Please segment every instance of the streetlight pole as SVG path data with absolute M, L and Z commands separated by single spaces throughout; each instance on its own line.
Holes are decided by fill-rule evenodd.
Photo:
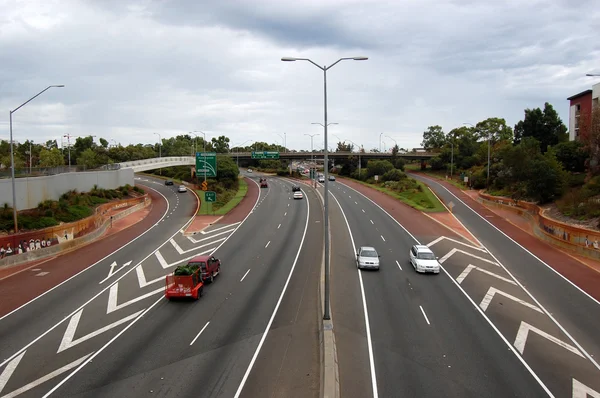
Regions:
M 325 293 L 324 314 L 323 318 L 327 320 L 331 319 L 330 314 L 330 264 L 329 253 L 330 249 L 329 244 L 329 218 L 328 205 L 329 201 L 328 174 L 328 167 L 325 167 L 324 172 L 325 183 L 324 184 L 324 239 L 325 261 Z M 292 61 L 303 60 L 311 63 L 323 71 L 324 83 L 324 121 L 323 125 L 324 129 L 324 163 L 328 166 L 328 155 L 327 114 L 327 71 L 338 63 L 343 60 L 354 60 L 358 61 L 367 60 L 367 57 L 361 56 L 359 57 L 347 57 L 341 58 L 329 66 L 321 66 L 307 58 L 299 58 L 285 57 L 280 59 L 283 61 Z
M 161 151 L 162 145 L 162 139 L 160 134 L 158 133 L 152 133 L 159 137 L 159 158 L 162 158 L 162 149 Z M 162 166 L 159 170 L 160 175 L 162 175 Z
M 360 180 L 361 172 L 361 150 L 362 146 L 359 145 L 349 139 L 347 139 L 348 141 L 358 148 L 358 159 L 359 161 L 358 166 L 358 170 L 359 178 Z M 340 138 L 336 136 L 336 137 L 342 141 L 346 141 L 345 140 L 341 140 Z
M 590 73 L 586 74 L 586 76 L 591 77 L 600 77 L 600 74 L 588 74 Z
M 325 160 L 324 158 L 324 169 L 326 168 L 328 169 L 329 167 L 328 160 Z M 321 123 L 316 122 L 311 124 L 315 125 L 319 125 L 322 127 L 326 127 Z M 327 124 L 327 127 L 331 125 L 337 125 L 340 123 L 332 122 Z M 323 174 L 325 175 L 325 178 L 327 178 L 327 175 Z
M 397 143 L 397 141 L 391 137 L 386 135 L 387 138 L 389 138 L 393 141 L 394 141 L 396 148 L 398 146 Z
M 311 169 L 312 167 L 314 171 L 313 174 L 313 179 L 312 177 L 313 183 L 313 187 L 314 185 L 314 181 L 316 173 L 316 168 L 314 162 L 313 140 L 314 136 L 317 136 L 321 134 L 306 134 L 306 133 L 303 135 L 309 136 L 311 139 Z
M 382 149 L 382 139 L 383 133 L 380 133 L 379 138 L 379 150 L 381 153 Z
M 68 156 L 68 161 L 69 173 L 71 169 L 71 158 L 70 143 L 70 139 L 71 135 L 69 134 L 65 134 L 67 135 L 62 136 L 67 138 Z
M 10 148 L 11 170 L 12 188 L 13 210 L 14 228 L 14 232 L 17 233 L 18 231 L 18 220 L 17 209 L 16 192 L 15 175 L 14 152 L 13 132 L 12 123 L 12 116 L 15 112 L 28 103 L 43 93 L 51 88 L 61 88 L 65 85 L 51 85 L 46 88 L 13 110 L 9 110 L 9 119 L 10 141 Z
M 29 173 L 31 176 L 32 170 L 32 142 L 33 141 L 29 140 L 29 155 L 30 159 L 29 166 Z
M 238 169 L 239 167 L 239 148 L 243 145 L 247 143 L 253 141 L 251 140 L 246 140 L 246 141 L 240 144 L 233 147 L 233 148 L 237 148 L 236 155 L 237 153 L 237 159 L 236 161 Z

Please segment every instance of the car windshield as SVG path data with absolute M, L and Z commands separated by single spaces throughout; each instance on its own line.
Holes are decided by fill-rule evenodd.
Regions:
M 372 250 L 363 250 L 361 253 L 361 257 L 376 257 L 378 256 L 376 251 Z
M 418 255 L 418 259 L 427 260 L 435 260 L 435 255 L 432 253 L 419 253 Z

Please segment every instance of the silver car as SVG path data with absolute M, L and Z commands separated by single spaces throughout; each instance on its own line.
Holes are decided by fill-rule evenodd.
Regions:
M 357 255 L 357 267 L 360 269 L 379 269 L 380 261 L 380 256 L 374 248 L 369 246 L 361 246 Z
M 439 274 L 441 267 L 438 259 L 428 246 L 422 245 L 413 245 L 409 253 L 410 262 L 415 270 L 418 272 L 428 273 L 432 273 Z

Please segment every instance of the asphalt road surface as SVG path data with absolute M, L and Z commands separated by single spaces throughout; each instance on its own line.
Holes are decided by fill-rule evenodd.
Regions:
M 413 176 L 418 179 L 426 181 L 445 203 L 452 202 L 454 215 L 481 241 L 486 254 L 485 258 L 493 263 L 477 260 L 470 262 L 473 267 L 468 271 L 463 264 L 457 264 L 456 255 L 466 257 L 460 253 L 450 254 L 444 265 L 454 278 L 466 277 L 462 283 L 466 291 L 484 310 L 506 338 L 514 345 L 551 393 L 558 397 L 582 397 L 589 396 L 600 397 L 600 340 L 598 332 L 600 328 L 600 304 L 554 271 L 530 252 L 502 233 L 483 217 L 473 211 L 463 200 L 467 200 L 464 193 L 462 199 L 434 180 L 418 175 Z M 479 271 L 482 267 L 493 274 L 492 278 Z M 493 213 L 487 211 L 487 217 L 494 217 Z
M 0 321 L 0 327 L 9 344 L 1 346 L 3 362 L 0 368 L 0 396 L 6 396 L 140 396 L 235 396 L 258 390 L 272 396 L 275 391 L 291 391 L 290 396 L 317 396 L 319 391 L 319 362 L 316 293 L 321 252 L 306 249 L 308 244 L 318 247 L 323 238 L 317 199 L 309 194 L 306 200 L 294 201 L 291 196 L 291 184 L 278 179 L 271 179 L 270 188 L 262 189 L 253 211 L 245 221 L 228 224 L 214 224 L 200 234 L 188 237 L 180 232 L 197 205 L 189 193 L 179 194 L 157 182 L 156 187 L 164 192 L 177 208 L 154 232 L 146 234 L 154 241 L 139 241 L 109 259 L 57 288 L 49 294 Z M 205 286 L 204 295 L 198 302 L 168 301 L 163 298 L 164 275 L 193 256 L 211 253 L 222 261 L 221 273 L 212 284 Z M 118 262 L 113 275 L 107 279 L 109 263 Z M 34 331 L 25 326 L 26 319 L 33 319 Z M 22 320 L 14 329 L 8 323 L 17 318 Z M 304 380 L 297 380 L 302 372 Z
M 336 338 L 342 396 L 471 397 L 538 397 L 546 395 L 544 390 L 455 283 L 443 272 L 437 275 L 417 274 L 407 260 L 409 249 L 416 242 L 410 234 L 367 198 L 338 181 L 329 184 L 333 198 L 330 202 L 332 237 L 332 316 Z M 419 232 L 414 237 L 426 245 L 438 238 L 431 231 L 448 232 L 434 223 L 428 230 L 424 225 L 434 222 L 423 216 L 402 221 L 407 229 Z M 379 271 L 357 270 L 355 256 L 357 249 L 362 245 L 375 247 L 381 255 L 381 267 Z M 459 247 L 479 253 L 464 241 L 456 238 L 439 240 L 449 248 Z M 437 254 L 445 248 L 432 248 Z

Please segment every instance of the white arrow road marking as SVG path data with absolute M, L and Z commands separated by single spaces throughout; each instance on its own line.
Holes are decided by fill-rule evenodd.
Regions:
M 200 239 L 196 239 L 192 236 L 188 236 L 188 238 L 191 242 L 195 244 L 198 243 L 205 241 L 206 241 L 215 237 L 218 236 L 231 233 L 236 229 L 234 228 L 232 229 L 215 234 L 205 238 Z
M 573 378 L 572 398 L 587 398 L 587 396 L 594 398 L 600 398 L 600 393 L 585 385 L 577 380 Z
M 583 354 L 576 348 L 543 331 L 523 321 L 521 321 L 520 327 L 517 334 L 514 344 L 515 348 L 522 354 L 523 354 L 528 336 L 529 331 L 534 332 L 541 336 L 566 349 L 584 358 L 585 358 Z
M 41 272 L 33 276 L 39 277 L 44 276 L 50 273 L 48 272 Z
M 117 304 L 118 288 L 118 282 L 114 285 L 110 287 L 109 296 L 107 308 L 107 314 L 114 312 L 136 302 L 137 302 L 161 292 L 164 292 L 164 287 L 161 287 L 155 290 L 121 304 Z
M 101 284 L 110 278 L 111 276 L 120 271 L 131 264 L 132 262 L 133 261 L 129 261 L 125 263 L 117 270 L 116 271 L 114 270 L 117 265 L 117 263 L 116 261 L 112 261 L 114 262 L 108 267 L 110 267 L 108 276 L 106 278 L 99 282 L 99 284 Z
M 511 284 L 516 285 L 516 284 L 517 283 L 510 279 L 501 276 L 481 268 L 477 267 L 473 265 L 469 264 L 461 274 L 456 279 L 458 283 L 462 283 L 462 282 L 469 274 L 473 269 L 477 270 L 483 273 L 487 274 L 496 278 L 504 281 Z
M 180 255 L 211 245 L 217 242 L 225 241 L 228 238 L 226 237 L 223 238 L 215 240 L 203 245 L 197 246 L 187 250 L 182 249 L 175 241 L 174 239 L 169 240 L 171 243 Z
M 217 228 L 207 231 L 200 231 L 200 233 L 204 235 L 213 233 L 214 232 L 224 229 L 229 228 L 236 225 L 240 223 L 241 222 L 237 222 L 235 223 L 229 224 L 225 226 Z
M 527 307 L 537 311 L 543 314 L 542 310 L 536 306 L 518 298 L 507 293 L 499 290 L 493 287 L 490 287 L 487 293 L 480 304 L 480 306 L 485 312 L 496 293 L 510 299 L 523 305 Z
M 73 368 L 77 367 L 89 357 L 93 353 L 90 353 L 46 375 L 12 392 L 1 397 L 2 398 L 13 398 L 42 384 L 49 380 L 58 376 L 61 374 L 66 372 Z M 18 357 L 12 360 L 15 361 Z M 4 386 L 0 384 L 0 387 Z M 0 392 L 3 389 L 0 388 Z M 25 352 L 20 356 L 22 356 Z
M 12 375 L 23 357 L 27 351 L 23 351 L 22 353 L 9 362 L 6 367 L 0 375 L 0 391 L 1 393 Z
M 113 323 L 99 329 L 91 333 L 77 339 L 73 340 L 79 322 L 83 311 L 83 309 L 74 314 L 69 323 L 57 352 L 59 353 L 85 341 L 97 336 L 134 318 L 140 314 L 143 310 L 137 312 Z
M 486 252 L 486 250 L 482 248 L 462 242 L 458 240 L 444 236 L 442 236 L 427 244 L 428 247 L 430 247 L 441 241 L 446 240 L 452 241 L 452 242 L 463 245 L 470 248 L 483 252 Z
M 446 260 L 456 253 L 461 253 L 477 259 L 494 265 L 499 266 L 496 262 L 477 256 L 474 255 L 468 252 L 455 248 L 453 248 L 453 249 L 440 259 L 439 260 L 440 264 L 444 263 Z

